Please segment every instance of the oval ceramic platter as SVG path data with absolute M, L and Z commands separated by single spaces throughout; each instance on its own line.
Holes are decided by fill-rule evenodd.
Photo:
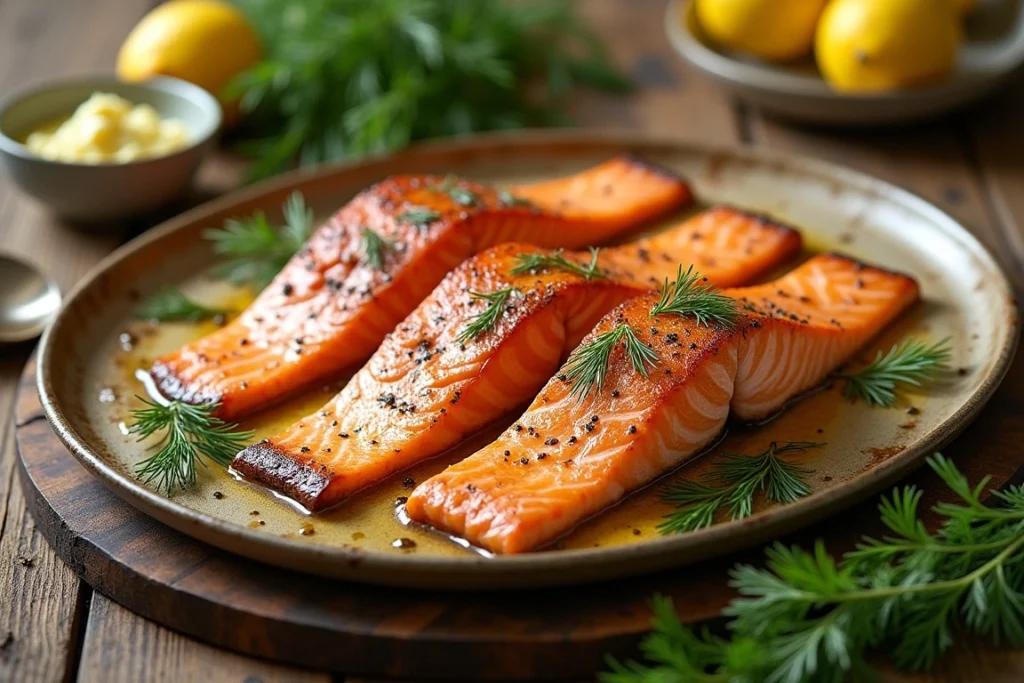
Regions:
M 964 41 L 959 51 L 954 71 L 946 82 L 932 87 L 889 93 L 841 94 L 832 90 L 818 72 L 811 58 L 781 65 L 771 64 L 720 49 L 713 44 L 700 27 L 693 0 L 673 0 L 668 4 L 665 20 L 666 31 L 673 45 L 688 62 L 740 98 L 785 118 L 819 125 L 866 126 L 898 124 L 933 116 L 974 102 L 991 93 L 1007 81 L 1024 62 L 1024 10 L 1018 0 L 981 0 L 966 20 Z
M 690 563 L 769 539 L 843 508 L 894 481 L 959 432 L 983 406 L 1005 373 L 1018 340 L 1016 311 L 1009 285 L 988 252 L 954 220 L 924 201 L 881 181 L 815 161 L 744 151 L 711 150 L 626 136 L 583 132 L 499 136 L 424 145 L 384 159 L 287 176 L 219 199 L 169 221 L 113 253 L 68 296 L 66 305 L 41 344 L 38 384 L 45 411 L 64 443 L 89 470 L 129 502 L 175 529 L 234 553 L 305 572 L 386 584 L 467 588 L 533 586 L 590 581 Z M 923 287 L 923 302 L 865 350 L 864 359 L 909 334 L 935 340 L 950 337 L 954 351 L 953 370 L 923 393 L 907 393 L 895 409 L 849 404 L 834 386 L 796 403 L 768 425 L 733 428 L 718 447 L 582 525 L 547 550 L 516 556 L 486 557 L 431 531 L 403 524 L 395 507 L 411 478 L 417 483 L 487 443 L 516 416 L 472 438 L 444 456 L 409 470 L 324 513 L 308 516 L 217 467 L 200 468 L 198 486 L 171 499 L 138 483 L 131 470 L 147 453 L 124 426 L 144 389 L 132 376 L 154 358 L 212 329 L 208 326 L 178 323 L 156 326 L 131 319 L 140 298 L 171 282 L 202 302 L 240 308 L 252 296 L 208 277 L 215 258 L 202 230 L 261 209 L 274 218 L 291 191 L 300 189 L 319 216 L 327 216 L 363 187 L 390 174 L 416 172 L 453 173 L 498 184 L 556 176 L 576 171 L 627 150 L 682 174 L 692 182 L 702 204 L 725 202 L 774 216 L 800 228 L 811 251 L 840 250 L 863 260 L 913 274 Z M 661 536 L 657 524 L 673 509 L 658 495 L 666 482 L 700 477 L 723 451 L 758 453 L 772 440 L 826 442 L 803 457 L 813 493 L 789 506 L 758 506 L 753 517 L 682 535 Z M 344 384 L 346 376 L 246 421 L 261 437 L 316 409 Z

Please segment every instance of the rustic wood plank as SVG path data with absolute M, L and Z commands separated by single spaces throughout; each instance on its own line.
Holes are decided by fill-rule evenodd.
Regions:
M 665 3 L 660 0 L 592 0 L 578 5 L 582 15 L 607 43 L 611 58 L 629 74 L 636 84 L 637 90 L 628 97 L 610 97 L 589 93 L 575 94 L 568 113 L 571 118 L 583 125 L 598 127 L 625 127 L 642 130 L 656 136 L 670 136 L 694 142 L 723 145 L 736 143 L 741 139 L 735 106 L 716 88 L 696 75 L 693 69 L 683 61 L 671 46 L 663 26 Z
M 959 220 L 981 240 L 1009 272 L 1011 265 L 1005 236 L 989 208 L 981 179 L 973 170 L 963 140 L 949 120 L 924 123 L 912 127 L 872 131 L 843 131 L 799 129 L 762 116 L 755 112 L 750 117 L 750 130 L 754 143 L 769 148 L 817 157 L 857 169 L 912 191 L 938 206 Z
M 246 657 L 199 643 L 139 617 L 97 592 L 93 598 L 83 645 L 78 680 L 83 682 L 126 683 L 180 683 L 184 681 L 207 681 L 249 683 L 331 683 L 330 674 L 311 672 Z
M 897 671 L 891 668 L 883 668 L 882 681 L 888 683 L 1018 683 L 1024 679 L 1024 657 L 1022 653 L 1004 648 L 997 648 L 972 639 L 961 639 L 955 643 L 948 654 L 930 673 L 910 673 Z
M 1021 113 L 1024 109 L 1024 92 L 1019 79 L 999 96 L 972 111 L 972 115 L 963 119 L 960 124 L 971 147 L 973 159 L 985 184 L 992 210 L 1003 226 L 1007 243 L 1012 253 L 1013 266 L 1018 276 L 1018 283 L 1024 279 L 1024 137 L 1020 133 Z
M 6 495 L 6 507 L 0 546 L 0 680 L 30 683 L 63 680 L 74 652 L 78 626 L 81 620 L 82 590 L 74 572 L 60 561 L 37 531 L 27 511 L 20 486 L 12 486 L 10 477 L 13 463 L 13 429 L 9 429 L 3 443 L 4 452 L 0 470 L 5 479 L 1 495 Z
M 29 517 L 20 489 L 14 483 L 15 457 L 13 425 L 10 418 L 19 372 L 28 356 L 31 344 L 4 348 L 0 364 L 0 578 L 0 679 L 30 683 L 64 680 L 74 666 L 77 633 L 87 589 L 83 589 L 73 571 L 61 562 L 47 545 Z M 100 0 L 88 3 L 68 3 L 63 0 L 36 0 L 0 3 L 0 92 L 9 93 L 45 78 L 110 68 L 122 35 L 153 4 L 148 0 Z M 11 182 L 0 182 L 0 242 L 4 251 L 26 257 L 54 276 L 64 292 L 118 243 L 117 238 L 74 233 L 17 190 Z

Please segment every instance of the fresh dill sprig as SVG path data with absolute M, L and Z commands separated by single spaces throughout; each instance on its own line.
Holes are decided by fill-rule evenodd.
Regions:
M 257 212 L 248 218 L 227 220 L 223 228 L 205 230 L 203 236 L 214 243 L 215 253 L 228 258 L 213 270 L 215 276 L 239 285 L 246 285 L 258 290 L 265 288 L 309 238 L 313 232 L 314 220 L 313 210 L 307 208 L 302 194 L 294 191 L 282 208 L 285 224 L 279 229 L 275 229 L 262 212 Z
M 447 195 L 452 201 L 461 206 L 470 207 L 477 206 L 480 202 L 480 198 L 477 193 L 467 188 L 462 187 L 457 184 L 458 180 L 454 175 L 447 175 L 440 183 L 436 183 L 432 188 Z
M 587 280 L 598 279 L 607 277 L 597 265 L 600 249 L 591 247 L 590 251 L 591 257 L 589 264 L 583 265 L 570 260 L 563 256 L 563 250 L 559 249 L 551 253 L 521 253 L 517 255 L 518 262 L 510 271 L 512 275 L 532 274 L 542 270 L 560 270 L 580 275 Z
M 285 224 L 280 230 L 285 236 L 288 244 L 300 247 L 307 241 L 312 234 L 314 226 L 314 211 L 306 206 L 303 194 L 295 190 L 286 201 L 282 208 Z
M 376 232 L 368 227 L 363 227 L 361 231 L 361 248 L 362 254 L 361 259 L 363 263 L 376 270 L 382 270 L 387 254 L 394 250 L 394 241 L 382 237 Z
M 458 343 L 465 344 L 479 335 L 492 329 L 505 311 L 510 298 L 522 298 L 522 292 L 514 287 L 507 287 L 490 293 L 470 292 L 472 300 L 480 300 L 488 302 L 487 307 L 471 319 L 455 339 Z
M 658 360 L 657 353 L 639 340 L 629 323 L 621 323 L 613 329 L 598 335 L 588 342 L 577 347 L 571 354 L 564 367 L 564 375 L 572 385 L 571 394 L 581 401 L 594 389 L 600 392 L 604 386 L 609 366 L 610 354 L 617 344 L 622 343 L 633 370 L 646 378 L 649 374 L 648 366 L 654 367 Z
M 665 517 L 657 529 L 664 535 L 688 532 L 711 526 L 718 511 L 727 507 L 731 520 L 741 519 L 752 515 L 755 493 L 763 490 L 766 501 L 782 504 L 792 503 L 811 492 L 804 478 L 811 471 L 777 456 L 789 453 L 802 452 L 824 445 L 816 442 L 772 442 L 764 452 L 755 456 L 728 453 L 716 458 L 716 468 L 704 475 L 701 482 L 685 481 L 671 485 L 662 492 L 662 500 L 678 508 Z
M 891 407 L 895 402 L 898 385 L 905 384 L 919 386 L 945 368 L 951 358 L 950 340 L 946 338 L 930 346 L 921 341 L 908 339 L 892 346 L 888 352 L 879 351 L 873 361 L 867 366 L 856 372 L 837 375 L 846 381 L 843 395 L 852 400 L 861 399 L 873 406 Z
M 132 411 L 133 423 L 128 431 L 141 441 L 161 431 L 161 439 L 149 450 L 156 450 L 155 454 L 138 463 L 135 469 L 136 476 L 145 484 L 155 483 L 157 489 L 171 496 L 176 490 L 187 490 L 196 484 L 196 463 L 204 464 L 201 458 L 207 458 L 225 467 L 255 434 L 251 431 L 236 431 L 239 425 L 226 423 L 213 415 L 220 404 L 214 403 L 194 405 L 176 401 L 163 405 L 140 398 L 146 407 Z
M 501 205 L 505 207 L 522 206 L 532 206 L 532 202 L 524 198 L 519 197 L 515 195 L 507 189 L 498 189 L 498 200 Z
M 412 206 L 397 217 L 399 222 L 416 226 L 426 226 L 438 220 L 442 215 L 438 212 L 424 207 Z
M 729 637 L 718 637 L 682 625 L 668 599 L 655 598 L 653 631 L 640 646 L 649 664 L 610 662 L 611 671 L 600 678 L 606 683 L 653 683 L 657 681 L 764 681 L 772 683 L 803 683 L 873 678 L 867 655 L 871 652 L 888 656 L 898 667 L 915 670 L 929 669 L 953 642 L 954 630 L 1024 649 L 1024 486 L 993 492 L 994 506 L 981 502 L 989 483 L 988 477 L 973 487 L 951 462 L 937 453 L 927 462 L 961 502 L 938 504 L 933 510 L 945 520 L 937 531 L 930 534 L 917 513 L 921 494 L 912 486 L 895 491 L 880 504 L 881 519 L 893 535 L 880 540 L 869 539 L 839 560 L 829 555 L 821 542 L 810 552 L 777 544 L 767 551 L 766 568 L 739 565 L 731 573 L 731 584 L 739 593 L 726 610 Z
M 447 189 L 447 193 L 451 199 L 461 206 L 470 207 L 477 205 L 479 202 L 479 197 L 476 193 L 469 189 L 453 185 Z
M 135 310 L 135 316 L 141 319 L 165 322 L 172 321 L 195 322 L 210 319 L 222 318 L 230 314 L 229 310 L 204 306 L 191 300 L 179 290 L 170 286 L 165 286 L 144 300 Z
M 665 314 L 673 314 L 681 316 L 693 316 L 698 324 L 708 326 L 714 323 L 727 327 L 734 326 L 739 313 L 736 301 L 730 297 L 720 293 L 717 288 L 709 284 L 707 279 L 694 271 L 692 264 L 684 274 L 681 264 L 678 269 L 676 280 L 670 283 L 667 277 L 663 286 L 660 301 L 650 310 L 650 317 Z

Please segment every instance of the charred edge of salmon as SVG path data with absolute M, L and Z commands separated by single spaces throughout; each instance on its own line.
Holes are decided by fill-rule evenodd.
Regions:
M 818 256 L 839 260 L 851 264 L 857 271 L 873 271 L 890 276 L 902 278 L 907 280 L 917 285 L 916 279 L 910 275 L 906 273 L 863 262 L 848 255 L 840 252 L 831 251 Z
M 231 468 L 248 480 L 261 484 L 297 502 L 310 511 L 316 510 L 321 495 L 329 485 L 331 478 L 326 470 L 295 459 L 289 453 L 269 442 L 264 441 L 249 446 L 237 454 L 231 464 Z
M 680 174 L 657 163 L 649 160 L 634 152 L 627 152 L 617 156 L 629 163 L 645 169 L 663 178 L 677 182 L 686 188 L 692 198 L 693 192 L 688 180 Z
M 219 402 L 224 397 L 218 392 L 213 391 L 206 387 L 197 389 L 181 379 L 177 374 L 158 359 L 147 372 L 152 379 L 156 390 L 166 399 L 179 401 L 186 404 L 197 405 Z

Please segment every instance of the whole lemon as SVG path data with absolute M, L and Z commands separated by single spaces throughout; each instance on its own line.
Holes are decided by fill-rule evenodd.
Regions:
M 696 13 L 702 28 L 713 41 L 730 49 L 746 52 L 768 61 L 783 61 L 792 60 L 809 54 L 812 50 L 816 24 L 828 0 L 696 0 Z
M 171 0 L 148 13 L 131 32 L 120 49 L 117 62 L 117 74 L 124 81 L 141 81 L 157 75 L 167 75 L 189 81 L 220 97 L 224 88 L 231 79 L 260 60 L 263 53 L 257 35 L 245 17 L 233 5 L 217 0 Z
M 816 50 L 817 62 L 824 77 L 835 90 L 846 92 L 875 92 L 905 89 L 937 83 L 948 77 L 954 65 L 961 33 L 957 15 L 951 4 L 943 0 L 833 0 L 822 15 L 816 35 Z

